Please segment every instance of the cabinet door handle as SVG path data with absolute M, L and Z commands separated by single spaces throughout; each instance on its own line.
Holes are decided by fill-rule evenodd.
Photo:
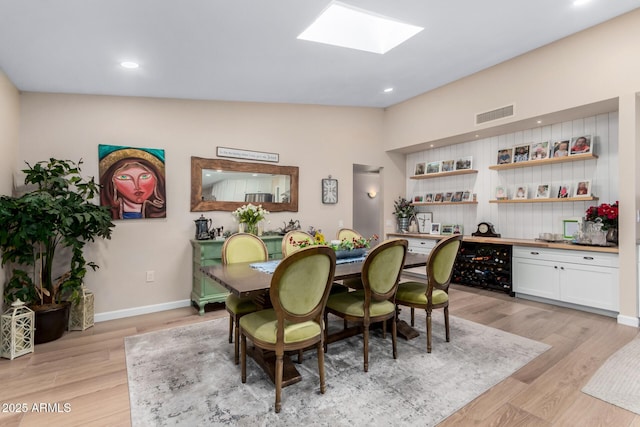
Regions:
M 583 259 L 588 260 L 594 260 L 594 257 L 586 256 L 584 256 Z
M 534 251 L 530 252 L 531 255 L 539 255 L 539 252 L 532 252 Z
M 560 267 L 562 271 L 563 269 L 564 271 L 564 267 Z
M 554 266 L 555 269 L 558 269 L 558 266 Z

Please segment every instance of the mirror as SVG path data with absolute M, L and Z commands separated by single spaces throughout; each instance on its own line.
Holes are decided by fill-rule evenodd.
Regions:
M 191 212 L 210 211 L 232 211 L 248 203 L 260 204 L 267 210 L 273 212 L 291 211 L 298 212 L 298 167 L 242 162 L 227 160 L 191 157 Z

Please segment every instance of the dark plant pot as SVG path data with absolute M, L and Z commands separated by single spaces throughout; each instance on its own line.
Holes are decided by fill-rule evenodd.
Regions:
M 609 228 L 607 231 L 606 238 L 607 242 L 609 242 L 613 244 L 618 244 L 618 229 L 616 228 Z
M 40 306 L 35 306 L 31 307 L 35 313 L 35 324 L 34 343 L 39 344 L 57 340 L 64 334 L 68 324 L 70 309 L 70 303 L 65 302 L 60 304 L 51 304 Z

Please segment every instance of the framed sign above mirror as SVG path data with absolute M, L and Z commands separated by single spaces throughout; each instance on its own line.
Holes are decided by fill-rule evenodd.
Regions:
M 209 159 L 191 156 L 191 212 L 214 211 L 232 211 L 248 203 L 260 204 L 267 210 L 273 212 L 289 211 L 298 212 L 298 167 L 234 161 L 219 159 Z

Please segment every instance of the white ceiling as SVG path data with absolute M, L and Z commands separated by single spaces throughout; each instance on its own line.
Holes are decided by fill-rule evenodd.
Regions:
M 19 90 L 27 91 L 312 104 L 387 107 L 640 7 L 640 0 L 594 0 L 577 8 L 570 0 L 341 0 L 346 3 L 425 28 L 422 32 L 384 55 L 373 54 L 295 39 L 329 4 L 327 0 L 0 0 L 0 67 Z M 118 65 L 125 60 L 138 61 L 141 66 L 136 70 L 125 70 Z M 388 86 L 396 88 L 390 95 L 382 92 Z M 585 64 L 594 59 L 585 51 Z

